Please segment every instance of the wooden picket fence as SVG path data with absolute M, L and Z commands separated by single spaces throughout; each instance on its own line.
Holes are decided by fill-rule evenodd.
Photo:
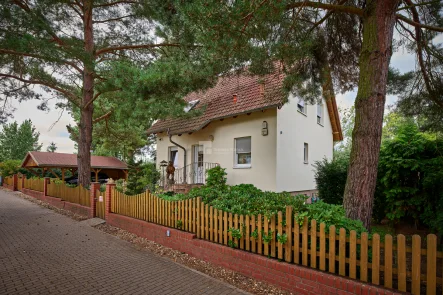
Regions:
M 8 177 L 4 177 L 3 182 L 8 185 L 11 185 L 9 186 L 13 185 L 13 177 L 11 176 L 6 176 Z
M 111 212 L 179 229 L 196 234 L 199 238 L 241 249 L 247 251 L 336 274 L 387 287 L 418 294 L 426 290 L 426 294 L 434 294 L 442 287 L 443 253 L 437 250 L 437 236 L 429 233 L 424 244 L 419 235 L 413 235 L 411 242 L 402 234 L 395 236 L 385 235 L 381 241 L 380 235 L 363 233 L 358 237 L 355 231 L 346 232 L 344 228 L 337 229 L 334 225 L 327 228 L 324 223 L 318 224 L 314 219 L 310 223 L 305 219 L 301 226 L 292 212 L 292 207 L 286 207 L 286 212 L 269 217 L 260 215 L 254 216 L 232 214 L 212 207 L 202 202 L 200 198 L 177 201 L 166 201 L 147 192 L 130 197 L 113 189 L 111 196 Z
M 96 200 L 96 216 L 103 219 L 105 218 L 105 200 L 105 193 L 100 191 L 101 190 L 96 190 L 96 194 L 95 195 L 98 200 Z M 102 201 L 100 201 L 100 196 L 102 197 Z
M 24 188 L 25 188 L 41 192 L 45 191 L 44 190 L 44 178 L 34 178 L 26 179 L 25 177 L 24 182 Z
M 90 192 L 88 189 L 84 188 L 80 185 L 76 187 L 67 187 L 64 183 L 60 183 L 50 182 L 47 189 L 47 195 L 50 196 L 60 198 L 65 201 L 78 204 L 85 206 L 90 206 Z
M 21 191 L 23 187 L 23 183 L 22 181 L 23 177 L 25 177 L 24 175 L 20 174 L 18 174 L 17 179 L 17 190 L 20 191 Z

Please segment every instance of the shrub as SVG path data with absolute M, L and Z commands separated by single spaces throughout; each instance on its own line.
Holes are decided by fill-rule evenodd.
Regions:
M 315 162 L 314 166 L 316 169 L 315 175 L 315 179 L 317 184 L 317 188 L 319 192 L 319 196 L 321 200 L 329 204 L 343 204 L 343 196 L 345 188 L 347 176 L 347 172 L 349 164 L 349 155 L 340 154 L 332 160 L 329 160 L 325 158 L 321 161 Z
M 227 188 L 226 181 L 227 183 L 227 179 L 226 177 L 227 173 L 225 171 L 226 169 L 219 166 L 206 170 L 208 175 L 206 181 L 206 185 L 214 189 L 219 190 L 224 190 Z
M 19 168 L 21 164 L 21 161 L 19 160 L 7 160 L 0 164 L 0 172 L 3 177 L 5 177 L 13 175 L 19 172 Z

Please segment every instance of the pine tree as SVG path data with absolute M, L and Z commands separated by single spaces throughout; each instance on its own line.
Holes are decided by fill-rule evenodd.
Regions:
M 55 143 L 53 142 L 51 142 L 49 146 L 47 148 L 47 152 L 49 152 L 54 153 L 57 149 L 57 147 Z
M 390 60 L 392 53 L 398 46 L 403 45 L 415 51 L 419 66 L 418 74 L 425 88 L 436 97 L 437 93 L 435 86 L 441 82 L 441 50 L 431 43 L 437 32 L 443 32 L 441 13 L 442 9 L 441 1 L 388 0 L 384 1 L 368 0 L 328 0 L 316 1 L 294 0 L 272 1 L 186 1 L 172 0 L 164 5 L 166 13 L 157 17 L 166 29 L 179 32 L 184 36 L 194 35 L 193 42 L 207 48 L 213 58 L 226 65 L 226 70 L 248 67 L 249 73 L 264 74 L 280 70 L 285 74 L 285 90 L 312 101 L 321 95 L 321 88 L 325 97 L 335 89 L 345 91 L 358 87 L 355 103 L 355 122 L 353 133 L 350 164 L 344 198 L 344 206 L 348 217 L 362 220 L 366 227 L 370 227 L 374 193 L 375 189 Z M 394 37 L 394 28 L 400 33 Z
M 144 14 L 138 13 L 146 2 L 139 0 L 84 0 L 74 1 L 52 0 L 27 1 L 21 0 L 0 2 L 0 69 L 0 98 L 5 105 L 10 99 L 42 99 L 40 89 L 59 99 L 57 106 L 69 109 L 79 114 L 78 126 L 73 128 L 79 132 L 74 136 L 78 146 L 78 166 L 79 182 L 84 186 L 88 186 L 90 181 L 90 158 L 93 124 L 110 117 L 113 110 L 107 110 L 102 116 L 94 117 L 94 103 L 105 93 L 120 91 L 107 82 L 112 74 L 109 70 L 114 62 L 130 62 L 140 67 L 147 66 L 164 48 L 180 46 L 165 39 L 159 43 L 152 33 L 152 23 L 148 10 Z M 44 101 L 39 108 L 48 109 Z M 8 113 L 3 111 L 1 115 Z

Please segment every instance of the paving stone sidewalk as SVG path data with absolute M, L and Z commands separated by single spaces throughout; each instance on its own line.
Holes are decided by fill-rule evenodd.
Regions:
M 148 252 L 138 250 L 131 244 L 93 228 L 30 202 L 4 190 L 0 190 L 0 295 L 9 294 L 150 294 L 248 294 L 227 284 Z

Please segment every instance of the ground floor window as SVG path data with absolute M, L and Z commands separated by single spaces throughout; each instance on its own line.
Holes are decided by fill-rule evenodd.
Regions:
M 308 143 L 304 143 L 304 163 L 307 164 L 308 164 Z
M 244 137 L 240 138 L 235 138 L 235 161 L 234 166 L 240 168 L 245 167 L 250 167 L 252 158 L 251 155 L 251 137 Z

